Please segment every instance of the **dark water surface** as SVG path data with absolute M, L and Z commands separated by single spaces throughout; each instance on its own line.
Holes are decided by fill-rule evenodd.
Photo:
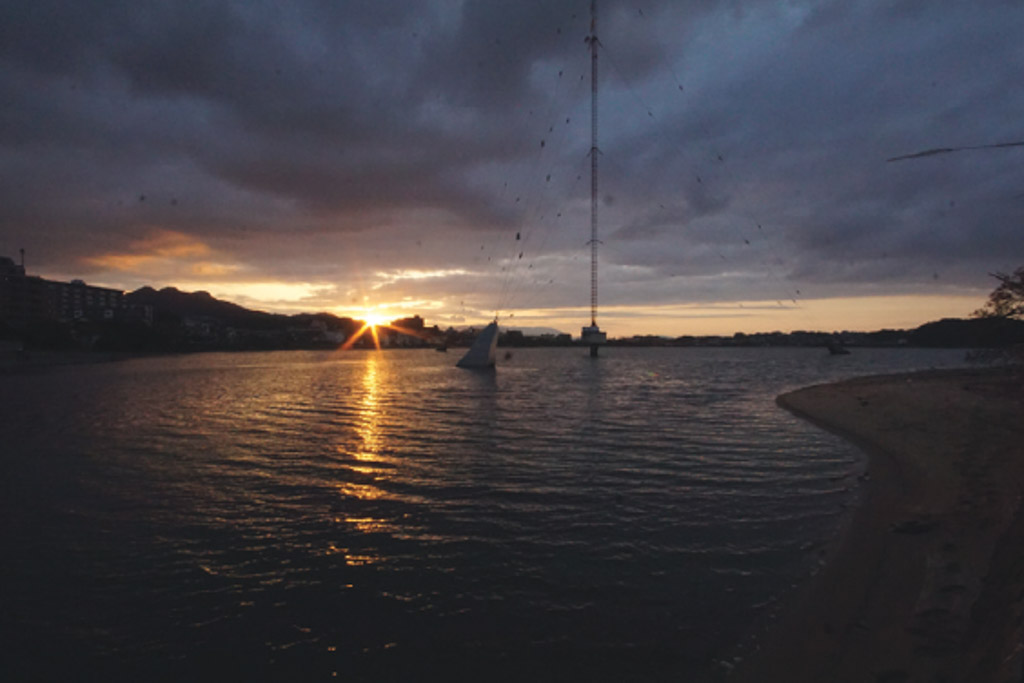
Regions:
M 835 359 L 816 349 L 608 349 L 597 363 L 577 349 L 520 350 L 492 375 L 455 370 L 456 355 L 427 351 L 211 354 L 48 369 L 0 376 L 0 473 L 3 477 L 0 625 L 4 646 L 0 680 L 240 680 L 353 681 L 540 680 L 634 681 L 690 680 L 717 669 L 715 661 L 772 618 L 780 600 L 815 569 L 819 544 L 837 533 L 844 508 L 854 501 L 860 457 L 852 447 L 775 407 L 774 396 L 785 389 L 854 375 L 963 364 L 961 351 L 863 350 Z

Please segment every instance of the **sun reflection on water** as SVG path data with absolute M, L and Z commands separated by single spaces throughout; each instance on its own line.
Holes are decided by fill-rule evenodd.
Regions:
M 386 533 L 391 534 L 394 530 L 394 526 L 387 520 L 382 518 L 368 517 L 345 517 L 344 522 L 352 526 L 359 531 L 363 533 Z
M 371 484 L 359 484 L 346 482 L 340 485 L 338 489 L 342 496 L 356 498 L 362 500 L 374 500 L 388 497 L 387 493 L 378 487 Z
M 383 361 L 378 354 L 372 354 L 366 359 L 365 368 L 362 380 L 362 396 L 359 403 L 356 425 L 356 430 L 362 442 L 362 448 L 355 453 L 355 457 L 362 461 L 374 461 L 381 452 L 383 445 L 383 439 L 381 435 L 382 409 L 380 397 L 383 379 L 381 365 Z
M 338 485 L 338 492 L 342 498 L 371 506 L 360 514 L 349 514 L 336 517 L 334 522 L 363 538 L 378 534 L 390 535 L 395 532 L 394 520 L 373 514 L 376 506 L 373 502 L 393 498 L 383 484 L 395 473 L 397 461 L 386 453 L 389 449 L 386 435 L 387 401 L 387 362 L 378 352 L 366 355 L 361 381 L 354 388 L 357 398 L 355 414 L 351 424 L 350 440 L 337 446 L 338 453 L 348 459 L 346 469 L 355 477 Z M 364 542 L 355 542 L 358 548 L 331 545 L 328 554 L 341 554 L 349 566 L 363 566 L 379 564 L 384 560 L 375 547 L 365 547 Z
M 367 479 L 379 480 L 397 467 L 397 460 L 389 455 L 385 426 L 387 410 L 385 397 L 387 377 L 386 362 L 378 353 L 371 353 L 365 359 L 361 381 L 352 391 L 357 396 L 354 413 L 345 439 L 340 441 L 335 447 L 337 454 L 348 461 L 345 465 L 346 469 Z M 343 493 L 364 499 L 380 498 L 383 493 L 369 490 L 375 487 L 360 483 L 347 483 L 342 485 Z

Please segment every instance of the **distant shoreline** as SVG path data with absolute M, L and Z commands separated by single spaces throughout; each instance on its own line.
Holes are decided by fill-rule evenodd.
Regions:
M 20 350 L 0 348 L 0 375 L 56 367 L 86 365 L 115 362 L 141 358 L 188 356 L 197 354 L 218 353 L 236 354 L 241 353 L 300 352 L 334 352 L 397 351 L 418 351 L 433 350 L 434 347 L 384 347 L 378 349 L 361 347 L 343 350 L 339 347 L 257 348 L 220 348 L 181 350 L 125 351 L 54 350 L 40 349 Z M 622 349 L 647 348 L 716 348 L 738 350 L 763 348 L 799 349 L 826 354 L 826 350 L 815 347 L 796 345 L 763 346 L 731 345 L 699 345 L 692 347 L 675 345 L 609 344 L 611 348 Z M 531 344 L 515 345 L 499 345 L 499 347 L 513 352 L 522 349 L 547 348 L 578 349 L 585 347 L 580 342 L 567 345 Z M 929 349 L 934 347 L 901 346 L 897 347 L 870 347 L 875 348 L 889 348 L 894 350 Z M 458 352 L 466 347 L 460 346 L 447 347 Z
M 761 651 L 738 666 L 730 681 L 795 682 L 804 681 L 1021 681 L 1024 601 L 1024 516 L 1020 502 L 1024 491 L 1024 367 L 1006 367 L 948 370 L 862 378 L 802 389 L 777 397 L 779 405 L 858 444 L 867 451 L 869 467 L 864 501 L 820 573 L 802 591 L 763 644 Z

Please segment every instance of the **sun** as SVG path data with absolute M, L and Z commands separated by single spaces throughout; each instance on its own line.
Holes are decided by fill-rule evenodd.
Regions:
M 360 316 L 361 320 L 371 327 L 386 326 L 389 322 L 388 317 L 384 314 L 371 311 L 367 311 Z
M 365 309 L 360 313 L 352 315 L 354 320 L 362 323 L 361 327 L 345 341 L 340 348 L 346 350 L 353 348 L 360 339 L 367 335 L 372 339 L 374 347 L 380 350 L 382 337 L 386 338 L 389 345 L 395 335 L 406 335 L 430 341 L 428 337 L 421 331 L 417 329 L 408 329 L 403 327 L 393 311 L 389 312 L 371 309 Z M 378 328 L 385 328 L 385 332 L 380 332 Z M 395 324 L 391 321 L 399 322 Z

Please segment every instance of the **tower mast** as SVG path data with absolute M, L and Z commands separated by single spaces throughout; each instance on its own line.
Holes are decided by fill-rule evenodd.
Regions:
M 586 40 L 589 45 L 591 54 L 591 230 L 590 246 L 591 250 L 591 319 L 590 326 L 582 327 L 581 340 L 590 346 L 590 355 L 597 358 L 599 345 L 606 343 L 606 334 L 600 330 L 596 322 L 598 293 L 597 275 L 598 237 L 598 158 L 599 154 L 598 143 L 598 53 L 599 41 L 597 37 L 597 0 L 591 0 L 591 15 L 590 34 Z
M 596 327 L 597 301 L 597 284 L 598 212 L 599 208 L 598 203 L 598 98 L 598 40 L 596 34 L 596 0 L 592 0 L 591 7 L 591 33 L 590 40 L 591 64 L 591 184 L 591 325 Z

